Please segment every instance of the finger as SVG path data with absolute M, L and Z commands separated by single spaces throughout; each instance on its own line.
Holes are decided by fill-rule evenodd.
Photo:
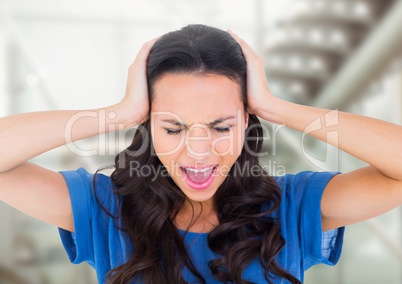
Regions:
M 238 43 L 242 48 L 243 42 L 243 40 L 236 34 L 231 30 L 230 29 L 226 31 L 238 42 Z
M 229 29 L 227 32 L 238 42 L 241 47 L 246 59 L 251 59 L 252 57 L 256 57 L 257 55 L 250 45 L 241 38 L 231 30 Z
M 135 61 L 140 62 L 146 62 L 147 59 L 150 52 L 152 48 L 155 43 L 160 37 L 158 37 L 149 41 L 144 44 L 143 45 L 138 53 L 136 58 Z
M 155 38 L 145 43 L 142 47 L 140 51 L 140 52 L 149 53 L 151 49 L 155 43 L 160 37 L 156 37 L 158 38 Z
M 250 114 L 254 114 L 254 113 L 250 107 L 247 107 L 247 113 Z

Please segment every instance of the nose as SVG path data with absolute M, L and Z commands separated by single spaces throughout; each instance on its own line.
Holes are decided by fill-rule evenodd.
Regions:
M 211 144 L 212 136 L 209 128 L 201 124 L 197 124 L 192 126 L 187 133 L 186 138 L 186 143 L 187 155 L 196 158 L 204 157 L 209 156 L 211 148 Z

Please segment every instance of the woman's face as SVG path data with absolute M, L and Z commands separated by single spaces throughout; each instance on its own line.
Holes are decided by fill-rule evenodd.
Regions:
M 168 74 L 163 75 L 155 84 L 153 98 L 151 105 L 151 133 L 155 152 L 173 180 L 191 201 L 209 203 L 236 160 L 240 154 L 244 143 L 245 131 L 248 121 L 248 114 L 244 112 L 244 107 L 242 102 L 240 84 L 222 75 L 198 74 Z

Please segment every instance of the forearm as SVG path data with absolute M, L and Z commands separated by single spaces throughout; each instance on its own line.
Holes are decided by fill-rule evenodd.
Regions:
M 386 175 L 394 179 L 402 180 L 402 127 L 394 124 L 367 117 L 338 111 L 334 111 L 306 106 L 290 103 L 274 97 L 271 102 L 264 105 L 260 110 L 258 115 L 267 120 L 276 123 L 285 125 L 289 127 L 308 134 L 314 137 L 333 145 L 346 152 L 370 164 Z
M 126 120 L 124 116 L 119 113 L 117 104 L 109 107 L 90 110 L 68 110 L 52 111 L 34 112 L 21 114 L 0 118 L 0 148 L 3 152 L 0 156 L 0 173 L 7 171 L 32 158 L 47 151 L 74 141 L 97 135 L 120 128 L 126 128 Z

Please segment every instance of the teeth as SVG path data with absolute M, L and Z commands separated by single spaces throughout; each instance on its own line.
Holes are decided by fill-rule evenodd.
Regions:
M 187 171 L 195 172 L 196 173 L 205 172 L 210 170 L 214 168 L 215 167 L 210 167 L 208 168 L 200 169 L 186 168 Z

